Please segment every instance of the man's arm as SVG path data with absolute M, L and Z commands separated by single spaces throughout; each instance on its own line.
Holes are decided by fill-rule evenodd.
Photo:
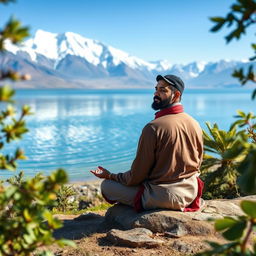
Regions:
M 137 150 L 136 157 L 132 163 L 131 170 L 124 173 L 110 174 L 110 179 L 114 180 L 125 185 L 132 186 L 141 184 L 145 180 L 146 180 L 149 174 L 155 163 L 155 158 L 156 142 L 157 144 L 156 138 L 156 134 L 154 128 L 148 123 L 144 128 L 140 137 Z

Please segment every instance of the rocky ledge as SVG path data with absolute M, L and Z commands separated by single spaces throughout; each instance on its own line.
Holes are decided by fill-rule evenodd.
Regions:
M 117 225 L 119 229 L 113 229 L 108 232 L 107 239 L 111 240 L 113 243 L 130 247 L 138 247 L 145 246 L 151 247 L 163 244 L 164 241 L 157 239 L 154 241 L 154 234 L 159 233 L 168 238 L 182 238 L 187 236 L 202 237 L 208 238 L 210 236 L 216 236 L 216 238 L 220 238 L 219 234 L 216 234 L 212 222 L 207 221 L 228 216 L 233 217 L 243 215 L 243 213 L 239 206 L 241 200 L 249 200 L 256 201 L 256 195 L 230 200 L 211 200 L 205 201 L 205 204 L 201 211 L 195 212 L 182 212 L 167 210 L 154 210 L 137 213 L 130 207 L 124 205 L 118 204 L 108 209 L 105 216 L 105 221 L 113 225 Z M 178 239 L 178 243 L 182 243 L 182 239 Z
M 118 204 L 111 207 L 107 210 L 104 217 L 104 212 L 99 214 L 90 212 L 85 213 L 67 220 L 67 217 L 61 217 L 64 221 L 64 227 L 56 232 L 56 236 L 77 239 L 82 238 L 85 234 L 100 233 L 104 236 L 102 241 L 106 240 L 109 244 L 120 247 L 140 248 L 159 248 L 154 250 L 162 250 L 167 248 L 172 250 L 172 255 L 190 255 L 208 248 L 206 240 L 218 242 L 225 242 L 223 238 L 214 230 L 213 223 L 208 221 L 210 219 L 215 219 L 227 216 L 233 217 L 243 215 L 243 213 L 239 205 L 242 200 L 249 200 L 256 201 L 256 195 L 241 198 L 231 199 L 206 200 L 203 208 L 197 212 L 181 212 L 169 210 L 154 210 L 137 213 L 130 207 L 124 205 Z M 79 200 L 79 207 L 83 203 L 82 208 L 97 204 L 97 202 L 103 200 L 100 196 L 100 181 L 80 184 L 72 184 L 76 195 L 72 196 L 72 200 Z M 135 251 L 138 249 L 131 249 Z

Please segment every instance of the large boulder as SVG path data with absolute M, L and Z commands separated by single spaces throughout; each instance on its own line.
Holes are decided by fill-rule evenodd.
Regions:
M 150 230 L 153 232 L 167 233 L 171 237 L 180 237 L 186 235 L 199 235 L 197 236 L 214 234 L 215 232 L 213 225 L 206 220 L 220 218 L 227 216 L 236 216 L 243 215 L 243 213 L 239 206 L 242 199 L 251 200 L 256 201 L 256 195 L 247 197 L 230 200 L 211 200 L 205 201 L 204 208 L 197 212 L 183 212 L 168 210 L 153 210 L 136 213 L 133 208 L 124 205 L 118 204 L 108 209 L 108 210 L 105 216 L 105 221 L 118 224 L 120 228 L 126 230 L 136 228 L 145 228 Z

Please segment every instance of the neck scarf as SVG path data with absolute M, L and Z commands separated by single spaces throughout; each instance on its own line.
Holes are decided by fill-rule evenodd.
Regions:
M 178 105 L 174 105 L 168 108 L 163 109 L 155 113 L 155 119 L 156 119 L 165 115 L 174 114 L 176 114 L 184 112 L 184 109 L 182 105 L 180 104 L 176 104 Z

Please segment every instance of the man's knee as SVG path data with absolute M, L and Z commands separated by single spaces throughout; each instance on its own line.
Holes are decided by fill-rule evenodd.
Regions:
M 110 182 L 112 181 L 104 179 L 101 184 L 101 191 L 104 192 L 102 191 L 107 191 L 110 185 Z
M 102 195 L 103 193 L 106 197 L 107 196 L 113 193 L 115 190 L 114 185 L 115 187 L 116 182 L 111 180 L 106 180 L 106 179 L 102 181 L 101 185 L 101 189 Z

